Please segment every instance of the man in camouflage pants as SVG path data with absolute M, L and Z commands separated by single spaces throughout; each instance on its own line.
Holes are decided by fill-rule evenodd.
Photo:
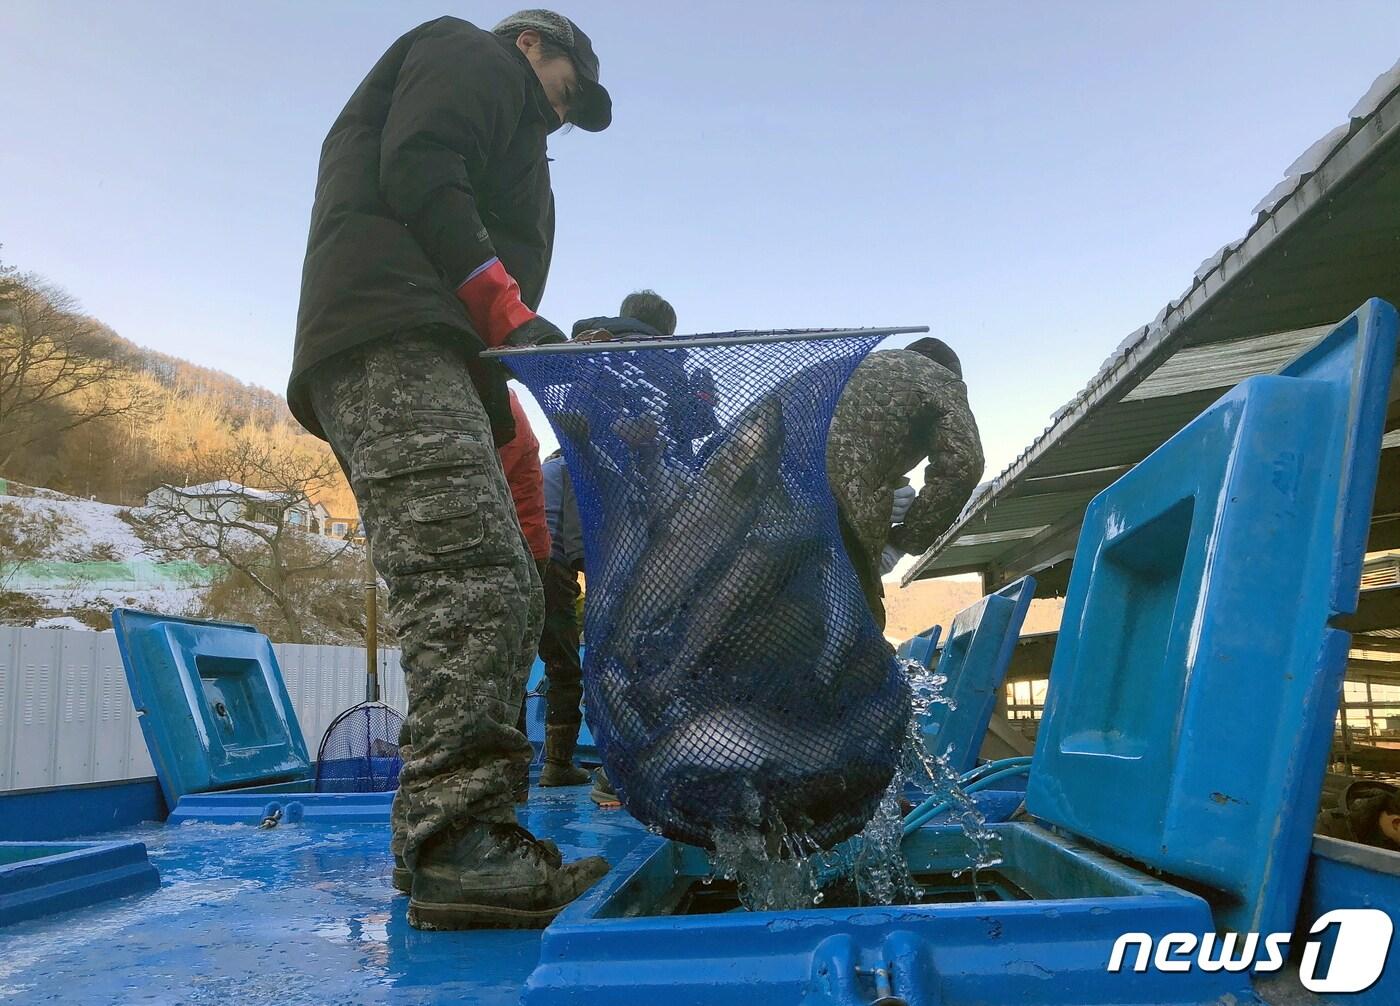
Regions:
M 502 784 L 530 762 L 533 749 L 514 727 L 542 622 L 543 597 L 500 463 L 495 463 L 489 420 L 471 383 L 464 350 L 446 338 L 426 335 L 371 345 L 323 365 L 310 395 L 322 426 L 351 481 L 377 567 L 389 586 L 389 618 L 398 628 L 414 695 L 405 725 L 404 766 L 394 807 L 394 831 L 413 847 L 467 810 L 472 818 L 514 824 L 513 788 Z
M 860 363 L 844 389 L 829 428 L 827 466 L 829 483 L 838 504 L 843 540 L 878 626 L 885 624 L 881 577 L 903 553 L 922 553 L 952 524 L 968 500 L 983 471 L 984 461 L 977 425 L 969 406 L 957 355 L 939 339 L 924 338 L 906 348 L 873 353 Z M 927 457 L 923 489 L 916 496 L 904 486 L 906 473 Z M 908 496 L 903 506 L 898 506 L 900 496 Z
M 567 122 L 595 132 L 608 126 L 612 109 L 589 38 L 573 22 L 551 11 L 527 9 L 486 31 L 456 17 L 438 18 L 406 33 L 387 50 L 349 100 L 324 142 L 307 249 L 288 403 L 299 422 L 331 444 L 355 493 L 375 564 L 389 587 L 389 617 L 400 635 L 409 700 L 400 786 L 394 808 L 395 850 L 411 890 L 407 920 L 417 928 L 540 927 L 608 870 L 597 856 L 565 865 L 553 843 L 535 839 L 514 817 L 514 781 L 532 753 L 516 723 L 542 616 L 542 591 L 496 451 L 516 436 L 503 367 L 480 359 L 481 349 L 564 341 L 560 330 L 536 314 L 552 255 L 554 216 L 546 137 Z
M 540 851 L 548 868 L 531 870 L 529 855 L 487 873 L 485 882 L 516 872 L 516 883 L 544 888 L 545 900 L 566 903 L 599 877 L 607 865 L 594 857 L 564 869 L 551 842 L 534 840 L 516 824 L 513 779 L 529 764 L 533 749 L 515 725 L 543 618 L 543 595 L 492 440 L 489 419 L 472 385 L 464 349 L 449 337 L 425 335 L 372 344 L 322 365 L 310 395 L 323 429 L 349 477 L 376 562 L 389 587 L 388 614 L 400 635 L 412 699 L 405 727 L 404 765 L 393 810 L 393 825 L 405 864 L 424 865 L 417 853 L 446 853 L 449 870 L 469 875 L 502 848 Z M 559 907 L 527 898 L 492 906 L 489 891 L 473 891 L 466 876 L 453 885 L 472 897 L 475 924 L 529 924 L 533 913 Z M 431 929 L 433 920 L 416 910 L 416 924 Z

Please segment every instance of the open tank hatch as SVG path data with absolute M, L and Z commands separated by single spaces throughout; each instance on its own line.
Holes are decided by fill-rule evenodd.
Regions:
M 1089 504 L 1078 546 L 1026 799 L 1034 819 L 990 826 L 1000 840 L 998 878 L 1029 898 L 759 912 L 699 911 L 692 890 L 711 870 L 702 850 L 657 839 L 643 844 L 548 928 L 525 995 L 528 1006 L 561 1006 L 588 997 L 622 1006 L 670 1000 L 712 1006 L 748 1001 L 827 1006 L 867 1006 L 872 974 L 880 978 L 886 1001 L 951 1006 L 1001 1002 L 1060 1004 L 1256 1002 L 1247 970 L 1107 971 L 1114 944 L 1125 934 L 1292 931 L 1307 865 L 1312 827 L 1350 639 L 1332 620 L 1355 610 L 1396 345 L 1396 310 L 1372 299 L 1278 374 L 1242 382 Z M 924 828 L 903 845 L 913 873 L 935 878 L 966 864 L 960 828 Z

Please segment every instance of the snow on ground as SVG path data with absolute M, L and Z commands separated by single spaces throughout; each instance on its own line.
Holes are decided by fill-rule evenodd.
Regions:
M 15 568 L 0 571 L 0 590 L 27 597 L 34 606 L 22 605 L 16 623 L 55 628 L 92 628 L 104 625 L 112 607 L 127 606 L 178 614 L 194 614 L 200 606 L 209 581 L 217 577 L 215 568 L 203 569 L 192 563 L 160 562 L 160 555 L 150 550 L 126 518 L 126 507 L 72 497 L 50 490 L 24 487 L 25 496 L 0 496 L 0 519 L 19 511 L 18 538 L 43 536 L 38 554 L 29 555 Z
M 89 612 L 106 613 L 116 607 L 134 607 L 149 610 L 156 610 L 175 615 L 193 615 L 199 607 L 206 588 L 202 587 L 178 589 L 162 588 L 139 590 L 92 588 L 78 585 L 53 589 L 38 589 L 26 588 L 22 592 L 52 612 Z
M 138 522 L 151 521 L 155 533 L 149 532 L 155 545 L 167 540 L 172 547 L 177 547 L 190 540 L 214 543 L 218 536 L 215 527 L 191 521 L 182 525 L 164 509 L 151 507 L 136 507 L 129 510 L 131 517 Z M 309 533 L 302 538 L 323 555 L 330 556 L 346 551 L 352 555 L 359 552 L 359 547 L 340 539 Z M 264 540 L 250 530 L 235 525 L 224 528 L 224 542 L 232 548 L 259 549 L 266 546 Z M 274 524 L 263 525 L 270 534 L 274 529 Z
M 10 567 L 0 568 L 0 598 L 9 595 L 8 607 L 0 600 L 0 622 L 62 628 L 101 628 L 107 626 L 112 607 L 134 607 L 180 615 L 196 615 L 210 585 L 221 577 L 228 567 L 207 558 L 178 560 L 146 541 L 128 518 L 151 514 L 147 508 L 131 508 L 72 497 L 51 490 L 10 484 L 21 496 L 0 495 L 0 520 L 15 523 L 20 540 L 38 538 L 40 547 Z M 307 535 L 313 547 L 330 555 L 348 547 L 342 540 Z M 234 530 L 230 537 L 253 548 L 262 543 L 250 532 Z M 349 555 L 363 558 L 363 549 L 350 544 Z
M 41 519 L 57 517 L 63 524 L 55 542 L 35 559 L 79 562 L 97 560 L 124 561 L 143 557 L 145 546 L 130 525 L 123 520 L 124 507 L 69 497 L 61 498 L 61 494 L 46 491 L 45 496 L 21 497 L 0 496 L 0 507 L 17 507 L 27 518 Z
M 34 623 L 33 628 L 44 628 L 63 629 L 83 631 L 94 631 L 87 625 L 77 619 L 70 616 L 62 616 L 40 619 Z M 100 631 L 113 631 L 109 629 Z

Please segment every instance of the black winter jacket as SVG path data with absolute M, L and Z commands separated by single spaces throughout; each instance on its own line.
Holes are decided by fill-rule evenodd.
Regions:
M 512 42 L 449 16 L 419 26 L 396 41 L 369 72 L 333 125 L 322 147 L 305 264 L 288 401 L 294 416 L 314 434 L 322 435 L 303 384 L 315 364 L 366 342 L 410 331 L 436 330 L 462 342 L 472 356 L 483 347 L 454 291 L 475 268 L 495 255 L 520 285 L 523 301 L 534 310 L 542 297 L 552 252 L 554 210 L 546 153 L 547 135 L 558 122 L 534 71 Z M 496 428 L 510 423 L 502 367 L 482 364 L 472 372 Z

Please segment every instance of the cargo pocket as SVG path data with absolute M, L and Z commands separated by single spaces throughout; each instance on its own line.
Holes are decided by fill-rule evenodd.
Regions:
M 517 535 L 503 503 L 497 477 L 489 468 L 493 451 L 488 441 L 473 431 L 438 428 L 388 434 L 357 445 L 352 455 L 352 471 L 375 509 L 374 562 L 385 574 L 404 575 L 454 567 L 500 564 L 513 561 Z

